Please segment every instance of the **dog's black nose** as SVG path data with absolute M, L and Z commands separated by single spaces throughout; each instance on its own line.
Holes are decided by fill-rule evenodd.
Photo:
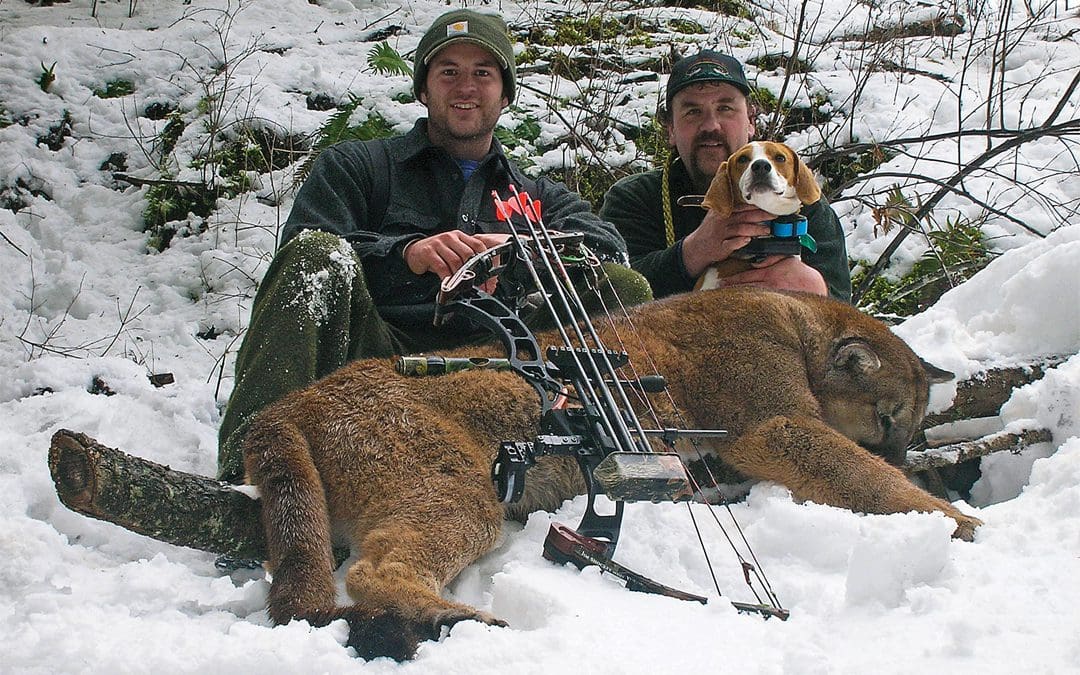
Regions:
M 772 167 L 769 161 L 762 159 L 758 159 L 751 163 L 751 171 L 755 174 L 766 174 L 771 171 Z

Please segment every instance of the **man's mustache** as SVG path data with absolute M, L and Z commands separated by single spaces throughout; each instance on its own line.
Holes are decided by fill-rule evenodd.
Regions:
M 694 142 L 695 145 L 700 145 L 706 143 L 719 143 L 730 155 L 731 149 L 723 136 L 714 132 L 705 132 L 695 137 Z

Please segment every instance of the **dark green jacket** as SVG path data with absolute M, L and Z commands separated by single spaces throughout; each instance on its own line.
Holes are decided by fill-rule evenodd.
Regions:
M 656 298 L 691 290 L 696 280 L 686 272 L 682 256 L 682 240 L 701 224 L 707 211 L 698 207 L 680 207 L 676 202 L 681 195 L 697 193 L 682 163 L 675 160 L 670 169 L 670 186 L 675 242 L 670 248 L 666 243 L 661 190 L 662 170 L 658 169 L 625 177 L 613 185 L 606 194 L 599 216 L 615 224 L 626 240 L 632 268 L 648 278 Z M 808 231 L 817 242 L 817 253 L 803 249 L 802 260 L 822 274 L 832 297 L 850 302 L 851 294 L 850 274 L 843 233 L 838 218 L 823 197 L 818 203 L 802 208 L 802 214 L 808 218 Z
M 503 199 L 509 197 L 508 187 L 511 183 L 541 202 L 544 221 L 552 230 L 584 232 L 586 245 L 603 260 L 627 264 L 625 243 L 612 224 L 599 220 L 587 202 L 562 184 L 546 179 L 530 180 L 505 156 L 497 140 L 467 183 L 455 161 L 442 149 L 431 144 L 426 132 L 426 119 L 420 119 L 408 134 L 384 140 L 390 164 L 382 169 L 382 180 L 389 180 L 389 203 L 382 210 L 369 203 L 375 171 L 369 145 L 359 141 L 343 142 L 321 152 L 298 193 L 282 234 L 282 245 L 304 228 L 328 231 L 349 240 L 360 257 L 372 299 L 378 307 L 426 304 L 434 300 L 439 282 L 435 274 L 414 275 L 402 259 L 401 251 L 409 241 L 456 229 L 472 234 L 509 232 L 507 225 L 496 220 L 491 192 L 495 190 Z

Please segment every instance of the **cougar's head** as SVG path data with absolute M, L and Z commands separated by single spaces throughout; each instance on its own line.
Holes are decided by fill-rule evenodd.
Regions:
M 897 337 L 886 330 L 872 336 L 847 336 L 833 342 L 822 383 L 817 393 L 826 421 L 837 430 L 895 466 L 903 466 L 909 441 L 919 429 L 926 413 L 930 384 L 950 380 L 954 375 L 920 359 Z

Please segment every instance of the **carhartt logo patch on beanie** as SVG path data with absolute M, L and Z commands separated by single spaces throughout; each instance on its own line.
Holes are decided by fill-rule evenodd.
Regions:
M 508 99 L 513 100 L 515 91 L 516 68 L 514 54 L 505 23 L 496 15 L 479 13 L 471 10 L 463 9 L 449 12 L 438 17 L 422 38 L 415 52 L 413 73 L 414 79 L 413 93 L 417 99 L 426 80 L 428 65 L 437 52 L 449 45 L 459 42 L 472 42 L 491 52 L 498 62 L 503 76 L 504 88 Z
M 460 21 L 458 22 L 447 25 L 446 32 L 447 36 L 450 37 L 456 35 L 468 35 L 468 21 Z

